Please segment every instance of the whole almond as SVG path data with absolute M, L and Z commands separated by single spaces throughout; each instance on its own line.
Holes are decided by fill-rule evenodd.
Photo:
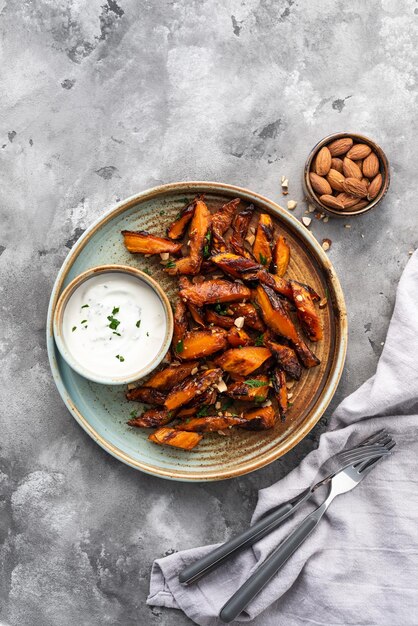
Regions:
M 381 175 L 379 172 L 371 182 L 368 188 L 367 198 L 370 200 L 374 199 L 378 194 L 381 188 L 383 180 Z
M 370 185 L 370 181 L 368 177 L 363 176 L 361 180 L 365 183 L 367 187 Z
M 351 207 L 354 210 L 359 210 L 368 206 L 369 202 L 367 199 L 363 199 L 365 200 L 361 200 Z
M 344 205 L 340 202 L 333 196 L 328 194 L 325 194 L 320 196 L 320 201 L 326 206 L 339 210 L 344 210 Z
M 363 176 L 361 170 L 356 163 L 347 157 L 345 157 L 343 161 L 343 172 L 346 178 L 355 178 L 361 180 L 362 176 Z
M 357 160 L 366 158 L 370 153 L 371 149 L 369 145 L 358 143 L 360 144 L 354 144 L 351 149 L 347 152 L 347 157 L 353 160 Z
M 321 196 L 323 195 L 332 194 L 332 190 L 330 185 L 326 179 L 320 176 L 313 172 L 309 172 L 309 176 L 312 187 L 317 194 Z
M 345 178 L 340 172 L 331 168 L 327 176 L 327 180 L 332 188 L 333 189 L 337 191 L 343 191 L 344 189 L 343 185 Z
M 335 140 L 327 145 L 332 157 L 340 156 L 346 153 L 351 148 L 353 144 L 353 140 L 349 137 L 345 137 Z
M 343 173 L 343 161 L 339 158 L 334 157 L 331 161 L 331 169 L 337 170 L 338 172 Z
M 360 180 L 356 178 L 346 178 L 344 182 L 344 191 L 350 194 L 359 198 L 365 198 L 368 193 L 368 189 L 366 184 Z
M 369 178 L 372 179 L 379 173 L 379 162 L 378 158 L 374 152 L 372 152 L 363 160 L 363 175 Z
M 363 171 L 363 160 L 359 159 L 361 160 L 357 160 L 353 162 L 359 167 L 360 171 Z
M 315 172 L 320 176 L 326 176 L 331 168 L 331 154 L 328 148 L 324 145 L 318 153 L 315 160 Z
M 344 192 L 337 195 L 336 199 L 343 204 L 345 210 L 351 208 L 359 202 L 359 198 L 356 197 L 350 194 Z

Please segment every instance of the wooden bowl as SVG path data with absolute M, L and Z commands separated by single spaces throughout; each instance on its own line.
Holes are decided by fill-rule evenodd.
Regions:
M 324 212 L 330 215 L 344 218 L 359 215 L 366 213 L 375 207 L 384 197 L 388 190 L 390 182 L 390 175 L 389 162 L 384 152 L 380 146 L 367 137 L 356 133 L 344 132 L 331 134 L 317 143 L 311 151 L 305 164 L 303 179 L 303 185 L 306 196 L 309 202 L 317 208 L 319 212 Z M 354 143 L 364 143 L 370 146 L 377 156 L 380 164 L 380 171 L 383 180 L 381 188 L 377 196 L 365 207 L 355 210 L 348 209 L 343 211 L 329 207 L 320 202 L 319 197 L 313 189 L 310 180 L 309 175 L 313 161 L 321 148 L 338 139 L 346 137 L 353 139 Z
M 274 202 L 252 191 L 226 184 L 209 182 L 179 182 L 165 185 L 145 191 L 122 201 L 92 224 L 73 247 L 58 274 L 51 297 L 47 327 L 47 345 L 52 372 L 58 389 L 69 410 L 80 425 L 106 451 L 132 467 L 157 476 L 182 481 L 208 481 L 236 477 L 260 468 L 284 455 L 308 434 L 324 413 L 335 392 L 344 366 L 347 338 L 347 323 L 344 299 L 337 276 L 327 256 L 313 236 L 298 220 Z M 257 212 L 268 212 L 273 218 L 276 234 L 284 234 L 291 248 L 291 258 L 287 276 L 308 283 L 322 296 L 328 296 L 325 308 L 319 309 L 324 329 L 324 339 L 316 344 L 308 343 L 322 362 L 319 366 L 303 372 L 302 378 L 292 389 L 293 395 L 285 423 L 278 421 L 273 429 L 261 432 L 231 430 L 228 437 L 208 433 L 195 449 L 188 451 L 156 445 L 148 441 L 149 429 L 134 429 L 126 425 L 133 407 L 140 411 L 139 403 L 128 403 L 125 397 L 126 386 L 102 385 L 86 380 L 70 368 L 57 349 L 53 334 L 53 313 L 60 295 L 76 276 L 93 267 L 104 264 L 129 265 L 151 275 L 161 286 L 173 305 L 178 296 L 177 281 L 164 272 L 159 258 L 129 254 L 123 243 L 122 230 L 144 230 L 161 234 L 183 206 L 199 194 L 204 194 L 208 206 L 213 212 L 232 198 L 241 198 L 243 208 L 253 202 Z

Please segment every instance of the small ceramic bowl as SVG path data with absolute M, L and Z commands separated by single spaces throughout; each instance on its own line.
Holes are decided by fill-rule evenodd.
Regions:
M 384 197 L 388 190 L 390 182 L 390 173 L 388 160 L 384 152 L 380 146 L 370 139 L 360 134 L 347 132 L 341 132 L 332 134 L 326 137 L 316 144 L 311 151 L 305 164 L 303 179 L 303 185 L 306 196 L 309 202 L 317 208 L 321 212 L 334 216 L 344 218 L 363 214 L 369 211 L 377 205 Z M 354 209 L 340 210 L 332 208 L 321 203 L 318 196 L 312 187 L 309 176 L 313 162 L 320 149 L 334 141 L 346 137 L 353 139 L 354 143 L 363 143 L 369 145 L 378 158 L 380 165 L 380 171 L 383 181 L 378 195 L 373 199 L 364 207 L 360 209 Z
M 174 326 L 172 309 L 169 300 L 160 285 L 151 277 L 138 269 L 125 265 L 103 265 L 89 269 L 78 276 L 64 289 L 57 302 L 53 315 L 53 329 L 55 342 L 59 351 L 70 367 L 83 377 L 98 383 L 109 385 L 119 385 L 136 381 L 151 373 L 160 363 L 170 348 Z M 100 375 L 92 372 L 76 359 L 69 349 L 65 341 L 63 329 L 64 312 L 71 296 L 80 285 L 92 277 L 101 274 L 110 274 L 112 273 L 122 273 L 127 274 L 148 285 L 158 297 L 161 302 L 165 315 L 164 336 L 157 354 L 139 370 L 124 376 L 112 376 Z

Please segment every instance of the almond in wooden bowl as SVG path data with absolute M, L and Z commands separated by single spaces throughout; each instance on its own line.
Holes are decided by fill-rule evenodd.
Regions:
M 334 216 L 345 217 L 363 214 L 375 207 L 383 198 L 387 192 L 390 181 L 389 163 L 383 150 L 374 142 L 368 138 L 354 133 L 335 133 L 323 139 L 314 147 L 306 161 L 303 180 L 305 192 L 309 202 L 322 212 L 328 213 Z

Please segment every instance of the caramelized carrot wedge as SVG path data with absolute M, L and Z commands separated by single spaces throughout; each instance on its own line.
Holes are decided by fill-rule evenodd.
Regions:
M 211 262 L 213 263 L 228 275 L 234 278 L 242 278 L 246 272 L 255 272 L 260 269 L 260 265 L 252 259 L 241 256 L 228 252 L 222 252 L 211 257 Z
M 214 279 L 193 285 L 180 291 L 180 296 L 184 301 L 189 302 L 198 306 L 227 302 L 232 302 L 247 299 L 251 296 L 251 291 L 248 287 L 236 282 L 233 283 L 222 279 Z
M 244 322 L 245 326 L 254 330 L 261 332 L 263 331 L 265 327 L 263 322 L 260 317 L 254 305 L 250 303 L 234 303 L 229 305 L 228 306 L 228 314 L 232 314 L 234 318 L 240 317 L 244 317 Z
M 169 253 L 175 255 L 179 254 L 182 246 L 181 243 L 176 243 L 169 239 L 158 237 L 149 233 L 146 231 L 131 231 L 123 230 L 122 234 L 124 238 L 124 244 L 128 251 L 132 253 L 145 254 L 152 254 Z
M 202 394 L 196 396 L 187 404 L 181 407 L 181 409 L 176 413 L 176 417 L 181 418 L 195 416 L 198 411 L 203 407 L 207 407 L 216 403 L 217 399 L 218 393 L 217 389 L 209 388 Z M 212 410 L 215 412 L 215 409 Z
M 167 391 L 177 384 L 181 382 L 190 375 L 194 368 L 198 367 L 198 362 L 190 361 L 186 363 L 174 363 L 162 370 L 156 373 L 146 382 L 146 386 L 149 387 L 160 390 Z
M 287 270 L 289 264 L 290 258 L 290 248 L 285 237 L 280 235 L 277 239 L 276 243 L 273 250 L 273 267 L 276 274 L 280 277 L 284 276 Z
M 166 445 L 187 450 L 193 449 L 202 439 L 202 435 L 194 432 L 187 432 L 164 427 L 159 429 L 150 435 L 149 435 L 148 439 L 154 443 L 161 445 Z
M 235 253 L 241 256 L 252 258 L 251 254 L 245 247 L 244 242 L 254 211 L 254 206 L 250 204 L 247 208 L 239 212 L 235 217 L 232 224 L 232 234 L 229 241 L 229 246 L 233 249 Z
M 229 385 L 227 391 L 224 393 L 235 400 L 247 401 L 264 402 L 267 398 L 269 390 L 269 379 L 265 374 L 253 376 L 252 378 L 241 381 L 234 382 Z
M 126 392 L 126 396 L 127 400 L 132 401 L 136 401 L 141 402 L 146 404 L 163 405 L 166 398 L 166 394 L 156 389 L 150 387 L 144 386 L 140 386 L 129 390 Z
M 203 394 L 208 388 L 213 386 L 220 380 L 222 372 L 219 368 L 213 368 L 196 375 L 192 378 L 188 378 L 172 389 L 167 396 L 164 404 L 167 409 L 171 411 L 178 408 L 183 405 L 189 403 L 195 396 Z
M 246 419 L 246 423 L 240 427 L 250 430 L 267 430 L 273 428 L 275 424 L 276 418 L 275 412 L 272 406 L 266 407 L 261 407 L 251 411 L 244 414 L 244 418 Z
M 127 424 L 134 427 L 144 428 L 157 427 L 162 426 L 170 422 L 174 417 L 173 413 L 165 409 L 154 409 L 154 408 L 146 411 L 140 415 L 128 421 Z
M 258 271 L 256 277 L 259 281 L 261 283 L 269 287 L 279 294 L 284 296 L 290 300 L 294 299 L 293 298 L 293 293 L 290 282 L 277 275 L 272 274 L 263 269 Z
M 213 324 L 222 328 L 229 329 L 234 326 L 234 319 L 226 315 L 222 315 L 211 309 L 207 309 L 205 315 L 207 324 Z
M 227 345 L 227 334 L 224 329 L 214 327 L 209 329 L 195 330 L 187 332 L 183 339 L 177 343 L 176 350 L 176 354 L 179 359 L 184 360 L 200 359 L 207 356 L 224 349 Z
M 271 244 L 273 237 L 273 223 L 269 214 L 262 213 L 260 215 L 253 248 L 253 255 L 258 262 L 267 269 L 269 268 L 272 260 L 272 255 Z
M 174 428 L 185 431 L 200 432 L 214 432 L 236 426 L 244 425 L 247 421 L 245 419 L 237 416 L 209 416 L 205 417 L 198 417 L 190 419 L 181 423 Z
M 219 251 L 226 250 L 226 245 L 223 236 L 231 225 L 236 209 L 240 202 L 239 198 L 231 201 L 223 205 L 217 212 L 212 215 L 212 250 Z
M 297 316 L 305 333 L 311 341 L 317 342 L 323 338 L 323 332 L 320 320 L 315 308 L 312 298 L 308 290 L 301 284 L 294 281 L 290 281 L 293 293 L 293 297 L 297 310 Z
M 206 238 L 211 225 L 211 215 L 209 210 L 205 203 L 201 199 L 197 199 L 194 214 L 191 222 L 189 234 L 189 256 L 183 258 L 176 261 L 164 270 L 171 275 L 180 275 L 178 274 L 194 275 L 198 274 L 203 260 L 203 251 L 207 240 Z
M 267 326 L 272 329 L 275 333 L 284 337 L 290 340 L 294 346 L 297 353 L 304 366 L 308 368 L 318 365 L 320 361 L 310 350 L 298 333 L 279 297 L 273 290 L 266 286 L 258 286 L 256 290 L 256 298 L 261 310 L 262 316 Z
M 288 406 L 287 391 L 286 382 L 286 376 L 283 370 L 276 368 L 273 373 L 273 386 L 278 406 L 278 410 L 282 421 L 284 421 L 286 413 Z
M 246 346 L 246 347 L 235 349 L 230 349 L 225 352 L 215 360 L 215 363 L 225 371 L 242 376 L 247 376 L 257 369 L 271 356 L 271 352 L 267 348 L 261 347 Z
M 205 327 L 205 321 L 203 317 L 203 312 L 200 308 L 193 304 L 189 302 L 186 306 L 193 320 L 200 326 Z M 193 285 L 187 276 L 181 276 L 179 279 L 179 288 L 182 289 Z
M 167 231 L 167 235 L 170 239 L 175 240 L 181 239 L 185 232 L 187 226 L 191 220 L 194 214 L 196 205 L 196 199 L 195 199 L 180 210 L 176 218 L 168 228 Z
M 233 326 L 229 331 L 227 335 L 227 339 L 229 344 L 234 348 L 239 348 L 240 346 L 244 346 L 251 345 L 253 342 L 250 336 L 242 329 L 240 329 L 235 326 Z
M 173 333 L 172 344 L 172 348 L 175 357 L 177 350 L 177 348 L 182 346 L 182 341 L 184 337 L 187 330 L 187 326 L 186 307 L 185 303 L 180 299 L 177 303 L 175 308 L 174 315 Z
M 299 380 L 301 376 L 302 370 L 300 363 L 293 349 L 288 346 L 282 345 L 270 340 L 267 340 L 265 345 L 270 349 L 277 362 L 278 366 L 282 369 L 294 379 Z

